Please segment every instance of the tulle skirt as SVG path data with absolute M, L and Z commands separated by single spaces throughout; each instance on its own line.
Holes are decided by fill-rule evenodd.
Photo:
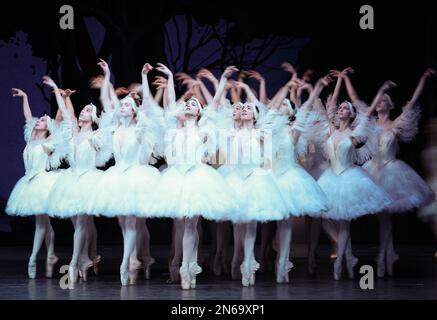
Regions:
M 96 185 L 96 188 L 92 191 L 93 197 L 89 204 L 86 212 L 90 212 L 95 215 L 101 215 L 109 217 L 133 215 L 140 217 L 151 217 L 150 212 L 144 210 L 152 200 L 152 196 L 160 178 L 160 173 L 155 167 L 148 165 L 135 165 L 126 169 L 119 166 L 115 165 L 104 172 Z
M 431 222 L 437 223 L 437 200 L 436 200 L 424 207 L 419 210 L 419 217 L 428 222 L 429 221 L 433 221 Z M 437 177 L 433 177 L 435 178 L 429 180 L 428 182 L 431 188 L 436 195 L 437 193 Z
M 60 171 L 55 171 L 47 172 L 43 171 L 32 177 L 26 176 L 22 177 L 15 185 L 8 200 L 5 212 L 10 215 L 21 216 L 27 216 L 47 214 L 49 199 L 49 195 L 53 186 L 57 180 L 60 174 Z
M 415 208 L 419 208 L 431 203 L 435 200 L 435 194 L 427 183 L 408 165 L 403 161 L 395 159 L 389 162 L 381 168 L 378 168 L 374 161 L 369 161 L 362 166 L 384 189 L 391 197 L 393 201 L 386 211 L 392 213 L 401 213 L 411 210 Z
M 371 214 L 378 213 L 388 208 L 391 203 L 391 197 L 378 185 L 374 181 L 365 170 L 355 165 L 354 167 L 347 169 L 339 175 L 334 174 L 331 169 L 327 169 L 318 180 L 320 186 L 326 195 L 331 206 L 330 210 L 324 215 L 327 218 L 337 220 L 351 220 L 367 214 Z
M 327 197 L 312 176 L 299 166 L 293 166 L 284 173 L 278 176 L 275 176 L 276 181 L 289 213 L 293 216 L 300 216 L 305 215 L 316 216 L 320 216 L 329 209 L 329 203 Z
M 238 213 L 239 209 L 238 204 L 223 177 L 213 168 L 205 164 L 197 164 L 187 171 L 179 170 L 176 166 L 172 166 L 164 170 L 159 184 L 155 187 L 154 200 L 148 204 L 147 210 L 157 217 L 182 218 L 190 218 L 196 216 L 201 216 L 207 219 L 221 221 L 230 220 Z
M 253 221 L 267 222 L 268 221 L 278 221 L 289 217 L 289 212 L 276 182 L 272 174 L 261 170 L 255 172 L 245 179 L 244 179 L 234 170 L 226 176 L 226 180 L 232 189 L 234 194 L 239 201 L 239 205 L 241 209 L 238 215 L 231 219 L 234 223 L 243 223 Z
M 104 172 L 97 169 L 93 169 L 83 172 L 75 171 L 71 169 L 67 169 L 62 172 L 53 187 L 49 196 L 48 209 L 49 215 L 54 217 L 67 218 L 83 214 L 93 214 L 89 209 L 89 203 L 95 190 L 97 184 L 101 178 Z

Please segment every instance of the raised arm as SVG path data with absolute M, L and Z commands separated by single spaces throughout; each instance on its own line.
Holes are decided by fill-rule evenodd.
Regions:
M 215 91 L 217 91 L 219 85 L 219 81 L 214 75 L 212 72 L 204 68 L 200 70 L 199 71 L 197 75 L 198 78 L 204 78 L 208 80 L 213 84 Z
M 155 69 L 161 72 L 167 76 L 167 93 L 168 105 L 172 110 L 176 105 L 176 96 L 175 91 L 173 74 L 169 68 L 163 64 L 161 63 L 157 63 L 158 67 Z
M 373 100 L 371 105 L 368 109 L 366 114 L 368 115 L 366 116 L 371 116 L 376 109 L 376 107 L 384 94 L 389 90 L 389 89 L 394 88 L 397 86 L 394 82 L 390 81 L 386 81 L 380 88 L 377 93 L 377 94 Z
M 76 92 L 76 90 L 66 89 L 65 90 L 59 89 L 62 97 L 64 99 L 67 110 L 69 111 L 72 118 L 72 119 L 76 120 L 76 117 L 74 107 L 71 99 L 71 95 Z
M 61 95 L 60 91 L 56 84 L 50 77 L 44 75 L 43 79 L 43 83 L 51 88 L 55 96 L 58 107 L 61 113 L 64 120 L 70 119 L 71 121 L 71 115 L 67 108 L 65 104 L 65 102 Z
M 196 82 L 198 83 L 200 90 L 208 104 L 211 104 L 213 100 L 213 96 L 212 95 L 205 85 L 200 77 L 196 77 Z
M 17 88 L 12 88 L 12 93 L 13 97 L 22 97 L 23 105 L 23 112 L 25 119 L 26 123 L 27 122 L 32 120 L 32 114 L 29 103 L 27 94 L 22 90 Z
M 225 90 L 226 85 L 228 80 L 232 75 L 233 73 L 238 71 L 238 69 L 234 66 L 228 66 L 223 73 L 220 79 L 219 85 L 213 99 L 211 106 L 217 111 L 220 104 L 222 96 Z
M 424 88 L 427 79 L 436 74 L 435 70 L 428 68 L 421 77 L 416 88 L 412 97 L 406 104 L 406 108 L 409 109 L 413 108 L 416 104 Z
M 254 70 L 249 70 L 247 73 L 250 79 L 251 78 L 257 80 L 259 83 L 259 99 L 263 104 L 267 105 L 268 99 L 266 89 L 266 82 L 264 77 L 258 72 Z
M 102 59 L 101 58 L 98 64 L 102 70 L 104 74 L 104 78 L 102 83 L 101 90 L 100 98 L 103 108 L 105 112 L 110 112 L 114 110 L 114 106 L 111 102 L 110 93 L 111 88 L 110 79 L 110 70 L 108 64 Z
M 340 74 L 340 76 L 344 79 L 347 92 L 352 103 L 354 103 L 358 101 L 359 99 L 359 97 L 350 79 L 349 75 L 354 73 L 354 71 L 351 67 L 344 69 Z
M 148 79 L 148 74 L 153 68 L 149 63 L 145 63 L 143 67 L 141 72 L 142 78 L 142 86 L 143 96 L 142 105 L 141 107 L 144 111 L 146 107 L 152 103 L 153 103 L 153 98 L 150 93 L 150 91 Z

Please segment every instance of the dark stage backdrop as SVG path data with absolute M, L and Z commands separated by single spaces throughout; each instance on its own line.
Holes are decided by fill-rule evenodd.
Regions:
M 140 70 L 144 63 L 165 62 L 174 72 L 183 71 L 193 74 L 202 67 L 210 68 L 218 76 L 226 65 L 232 64 L 244 69 L 258 69 L 266 78 L 270 97 L 288 79 L 278 66 L 286 60 L 296 65 L 301 72 L 309 68 L 314 70 L 316 78 L 333 68 L 353 67 L 356 71 L 353 80 L 361 97 L 369 103 L 379 86 L 385 79 L 391 79 L 399 85 L 393 96 L 399 112 L 403 103 L 410 97 L 420 75 L 428 66 L 437 67 L 437 47 L 436 43 L 437 17 L 428 0 L 405 4 L 398 1 L 371 1 L 324 1 L 316 2 L 294 1 L 242 2 L 222 0 L 218 1 L 72 1 L 11 2 L 3 3 L 0 15 L 0 108 L 2 123 L 0 130 L 0 207 L 0 243 L 30 243 L 33 232 L 33 219 L 8 218 L 2 211 L 13 185 L 23 175 L 22 152 L 24 145 L 22 134 L 23 120 L 20 101 L 11 97 L 10 87 L 19 87 L 28 92 L 34 114 L 53 113 L 55 105 L 50 93 L 41 86 L 41 76 L 49 73 L 61 86 L 79 90 L 72 98 L 76 111 L 91 101 L 98 105 L 98 93 L 89 89 L 88 80 L 99 73 L 96 60 L 100 57 L 109 60 L 114 76 L 113 81 L 117 87 L 140 81 Z M 396 243 L 432 243 L 433 239 L 428 227 L 412 213 L 394 217 L 394 235 Z M 402 145 L 400 157 L 424 176 L 420 155 L 428 140 L 422 129 L 416 140 L 411 145 Z M 377 223 L 375 217 L 365 217 L 351 226 L 355 243 L 373 243 L 377 241 Z M 100 243 L 121 243 L 121 234 L 115 220 L 100 218 L 97 222 Z M 149 221 L 152 243 L 169 243 L 171 234 L 171 222 L 166 220 Z M 422 124 L 429 118 L 436 116 L 436 87 L 433 79 L 422 98 L 424 110 Z M 375 12 L 375 30 L 361 30 L 359 26 L 359 7 L 364 4 L 371 4 Z M 59 8 L 66 3 L 74 7 L 74 30 L 60 30 L 59 25 Z M 58 243 L 71 243 L 72 229 L 70 222 L 55 220 L 54 225 Z

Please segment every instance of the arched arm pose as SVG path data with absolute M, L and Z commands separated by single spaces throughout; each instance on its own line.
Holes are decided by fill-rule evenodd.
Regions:
M 23 90 L 13 87 L 12 92 L 13 97 L 18 97 L 22 99 L 22 106 L 25 123 L 24 135 L 26 146 L 23 152 L 23 157 L 25 169 L 25 176 L 20 179 L 16 184 L 13 189 L 8 200 L 5 211 L 8 215 L 23 216 L 35 216 L 35 231 L 32 252 L 28 264 L 28 277 L 33 280 L 36 276 L 36 258 L 44 241 L 47 249 L 46 268 L 46 277 L 52 278 L 54 266 L 58 260 L 54 251 L 54 242 L 55 234 L 46 211 L 46 205 L 48 201 L 50 189 L 56 181 L 58 175 L 54 171 L 48 172 L 46 170 L 51 156 L 50 145 L 50 136 L 54 129 L 54 121 L 45 115 L 39 118 L 34 118 L 30 106 L 27 94 Z
M 344 101 L 338 108 L 337 112 L 332 112 L 330 120 L 337 119 L 326 124 L 326 129 L 322 135 L 325 142 L 325 153 L 330 162 L 330 168 L 326 170 L 318 180 L 319 184 L 331 203 L 331 208 L 325 217 L 339 221 L 338 255 L 334 265 L 334 279 L 338 280 L 341 276 L 343 260 L 347 249 L 350 244 L 350 221 L 360 216 L 372 213 L 378 213 L 388 206 L 390 199 L 387 193 L 368 176 L 356 163 L 362 163 L 371 156 L 371 150 L 367 148 L 368 138 L 371 133 L 370 128 L 370 116 L 374 107 L 363 109 L 365 113 L 360 113 L 350 101 Z M 346 262 L 349 277 L 353 278 L 353 269 L 357 262 L 351 254 L 346 256 Z M 337 95 L 336 91 L 330 100 L 328 108 L 336 109 Z
M 386 210 L 378 215 L 380 228 L 380 245 L 377 260 L 377 276 L 382 277 L 387 273 L 390 277 L 393 273 L 393 265 L 399 259 L 394 249 L 392 233 L 391 214 L 404 212 L 427 205 L 435 199 L 435 195 L 427 183 L 406 163 L 395 158 L 399 149 L 398 141 L 411 142 L 418 132 L 418 123 L 420 116 L 420 109 L 418 105 L 418 100 L 428 79 L 435 74 L 434 70 L 428 68 L 421 77 L 411 99 L 406 104 L 401 114 L 394 120 L 390 120 L 390 111 L 395 107 L 387 91 L 396 86 L 393 82 L 387 81 L 382 85 L 373 101 L 371 109 L 377 112 L 376 132 L 377 146 L 375 156 L 363 166 L 392 198 L 392 203 Z

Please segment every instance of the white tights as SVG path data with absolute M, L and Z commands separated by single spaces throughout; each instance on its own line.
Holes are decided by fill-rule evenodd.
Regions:
M 38 253 L 42 246 L 44 241 L 47 249 L 47 260 L 55 258 L 54 245 L 55 238 L 55 234 L 50 222 L 50 219 L 48 215 L 35 215 L 35 229 L 33 245 L 32 252 L 29 261 L 31 263 L 35 263 Z

